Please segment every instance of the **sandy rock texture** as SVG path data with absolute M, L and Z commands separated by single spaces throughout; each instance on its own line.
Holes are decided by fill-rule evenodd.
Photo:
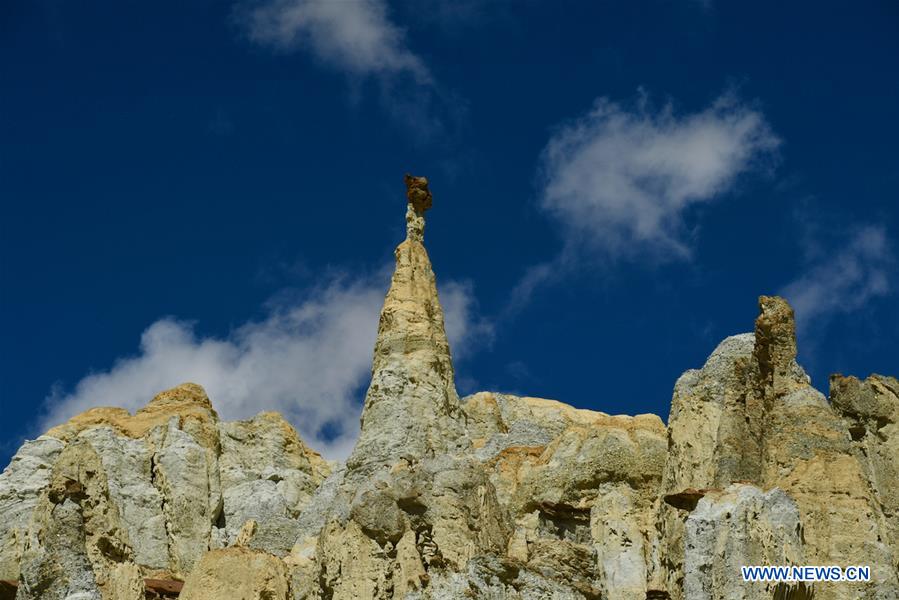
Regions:
M 407 238 L 395 250 L 396 266 L 380 316 L 373 361 L 371 382 L 366 396 L 359 439 L 347 463 L 349 472 L 367 475 L 377 468 L 402 460 L 410 462 L 422 457 L 457 452 L 466 448 L 464 419 L 455 385 L 453 367 L 434 275 L 427 252 L 423 244 L 424 212 L 431 204 L 427 181 L 422 178 L 408 177 Z
M 797 362 L 794 311 L 782 298 L 761 296 L 754 331 L 723 339 L 701 368 L 686 371 L 675 383 L 667 426 L 655 415 L 624 416 L 579 409 L 553 400 L 484 392 L 459 399 L 434 273 L 424 244 L 425 212 L 434 204 L 427 178 L 406 176 L 406 239 L 395 249 L 396 268 L 382 309 L 358 442 L 345 464 L 329 463 L 305 445 L 292 426 L 276 413 L 262 413 L 246 421 L 222 423 L 201 386 L 187 383 L 161 393 L 134 415 L 116 407 L 91 409 L 22 446 L 0 478 L 0 585 L 15 587 L 18 600 L 137 600 L 160 581 L 189 600 L 511 599 L 528 600 L 705 600 L 782 598 L 828 600 L 899 600 L 899 381 L 889 376 L 832 376 L 829 399 L 815 389 Z M 806 586 L 742 582 L 741 565 L 870 565 L 873 581 Z
M 226 598 L 230 600 L 289 600 L 289 585 L 286 566 L 282 560 L 268 553 L 239 546 L 213 550 L 204 555 L 186 581 L 179 597 L 184 600 L 220 600 Z

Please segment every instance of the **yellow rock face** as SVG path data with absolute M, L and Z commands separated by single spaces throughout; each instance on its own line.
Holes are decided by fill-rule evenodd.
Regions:
M 172 417 L 177 417 L 181 428 L 190 429 L 200 434 L 201 439 L 206 447 L 214 447 L 217 443 L 217 433 L 215 429 L 218 417 L 205 391 L 200 385 L 193 383 L 185 383 L 173 388 L 159 393 L 143 408 L 132 415 L 125 409 L 110 407 L 93 408 L 72 418 L 67 422 L 49 430 L 46 435 L 66 441 L 74 439 L 80 432 L 92 427 L 108 426 L 125 436 L 136 438 L 144 437 L 149 431 L 158 426 L 165 425 Z
M 241 547 L 232 547 L 227 549 L 214 550 L 205 554 L 186 581 L 179 598 L 183 600 L 220 600 L 226 598 L 230 600 L 288 600 L 289 587 L 287 569 L 283 561 L 276 557 L 261 551 L 256 551 Z

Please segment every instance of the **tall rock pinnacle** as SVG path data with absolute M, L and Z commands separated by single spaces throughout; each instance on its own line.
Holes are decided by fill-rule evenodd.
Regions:
M 381 464 L 391 464 L 402 458 L 412 462 L 436 453 L 452 451 L 465 445 L 464 420 L 454 382 L 454 372 L 434 275 L 427 252 L 423 244 L 424 214 L 431 206 L 432 198 L 426 178 L 406 175 L 407 199 L 407 238 L 395 250 L 396 268 L 381 312 L 372 370 L 372 380 L 366 396 L 359 440 L 348 462 L 350 470 Z

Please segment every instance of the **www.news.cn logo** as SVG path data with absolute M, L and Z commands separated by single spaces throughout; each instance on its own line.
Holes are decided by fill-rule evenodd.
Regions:
M 870 581 L 870 566 L 848 566 L 844 568 L 837 566 L 742 566 L 741 571 L 743 580 L 749 582 L 865 582 Z

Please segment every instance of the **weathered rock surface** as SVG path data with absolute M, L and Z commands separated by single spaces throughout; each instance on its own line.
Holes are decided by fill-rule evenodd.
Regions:
M 237 546 L 229 548 L 212 550 L 204 555 L 186 581 L 179 597 L 185 600 L 218 600 L 226 598 L 230 600 L 289 600 L 289 584 L 286 566 L 281 559 L 262 551 Z
M 366 396 L 359 440 L 347 462 L 350 472 L 366 475 L 378 466 L 388 465 L 400 459 L 411 461 L 440 453 L 456 452 L 468 446 L 464 426 L 464 415 L 460 409 L 442 310 L 437 294 L 436 279 L 423 243 L 424 212 L 432 203 L 425 178 L 407 177 L 407 238 L 395 250 L 396 268 L 381 312 L 372 368 L 372 379 Z
M 252 539 L 252 546 L 282 555 L 287 554 L 296 542 L 299 532 L 298 517 L 318 487 L 330 472 L 330 467 L 321 457 L 309 451 L 296 432 L 278 413 L 261 413 L 252 420 L 219 424 L 221 451 L 219 458 L 219 467 L 223 491 L 223 514 L 226 525 L 222 534 L 222 542 L 227 545 L 234 543 L 238 530 L 250 519 L 257 521 L 258 529 Z
M 143 598 L 143 577 L 185 577 L 210 549 L 234 543 L 242 524 L 253 518 L 259 523 L 252 545 L 285 556 L 297 540 L 290 532 L 303 506 L 330 472 L 329 464 L 303 444 L 294 430 L 280 416 L 268 413 L 246 422 L 221 423 L 201 386 L 186 384 L 157 395 L 145 408 L 132 415 L 117 409 L 94 409 L 76 417 L 33 442 L 26 443 L 0 477 L 0 504 L 6 517 L 0 523 L 0 579 L 19 580 L 19 598 L 76 598 Z
M 776 584 L 759 582 L 748 584 L 742 580 L 740 567 L 752 565 L 805 565 L 802 536 L 802 526 L 798 508 L 788 495 L 778 488 L 763 493 L 758 487 L 745 484 L 734 484 L 725 490 L 707 494 L 702 498 L 686 520 L 684 597 L 698 600 L 729 600 L 770 599 Z
M 621 416 L 579 409 L 551 400 L 483 392 L 459 400 L 434 274 L 424 244 L 424 214 L 434 203 L 426 178 L 407 176 L 407 239 L 396 249 L 396 269 L 382 310 L 358 442 L 346 464 L 332 465 L 308 448 L 281 415 L 266 412 L 243 422 L 221 422 L 201 386 L 187 383 L 160 394 L 134 415 L 116 408 L 92 409 L 24 444 L 0 479 L 0 580 L 16 581 L 18 600 L 138 600 L 160 580 L 186 580 L 180 596 L 192 600 L 219 598 L 256 600 L 429 599 L 716 599 L 808 598 L 809 587 L 742 582 L 739 567 L 746 565 L 871 565 L 871 582 L 814 584 L 816 600 L 899 599 L 899 381 L 890 377 L 832 377 L 829 403 L 797 364 L 793 312 L 782 298 L 761 296 L 754 332 L 725 338 L 700 369 L 685 372 L 675 384 L 667 428 L 656 415 Z
M 653 521 L 666 452 L 666 431 L 661 419 L 654 415 L 618 416 L 578 409 L 554 401 L 481 392 L 465 399 L 464 406 L 475 453 L 488 471 L 498 497 L 514 523 L 515 529 L 507 554 L 538 572 L 557 574 L 584 597 L 629 598 L 646 596 L 647 566 L 659 545 Z
M 99 455 L 90 443 L 80 440 L 68 445 L 61 453 L 53 467 L 49 485 L 38 502 L 32 515 L 21 563 L 20 585 L 17 596 L 19 600 L 43 599 L 52 600 L 96 599 L 109 600 L 140 600 L 144 594 L 143 582 L 138 568 L 134 563 L 128 533 L 122 525 L 118 508 L 112 503 L 108 483 Z
M 26 442 L 18 451 L 7 468 L 0 476 L 0 513 L 3 517 L 0 521 L 0 580 L 14 580 L 18 578 L 25 541 L 32 513 L 42 493 L 49 485 L 52 467 L 65 445 L 60 440 L 47 436 L 42 436 L 35 440 Z
M 862 392 L 850 382 L 836 388 L 834 407 L 811 384 L 797 363 L 793 311 L 782 298 L 762 296 L 754 334 L 728 338 L 717 348 L 701 371 L 687 371 L 676 384 L 668 430 L 670 443 L 662 490 L 663 499 L 689 488 L 720 488 L 742 481 L 766 490 L 778 488 L 786 492 L 798 508 L 803 531 L 804 557 L 808 564 L 871 565 L 875 576 L 866 584 L 818 584 L 815 598 L 895 598 L 899 593 L 896 550 L 891 541 L 889 509 L 883 500 L 892 493 L 881 488 L 896 489 L 897 479 L 886 471 L 899 460 L 899 453 L 885 452 L 880 470 L 887 478 L 880 481 L 860 445 L 853 449 L 850 429 L 863 438 L 860 427 L 840 418 L 839 411 L 855 416 L 855 409 L 839 408 L 861 403 Z M 687 597 L 684 558 L 692 553 L 684 540 L 684 511 L 662 502 L 657 522 L 663 544 L 660 580 L 674 598 Z M 891 402 L 889 393 L 881 403 L 888 408 Z
M 432 204 L 426 178 L 407 177 L 407 239 L 396 248 L 396 269 L 381 313 L 370 384 L 365 401 L 360 437 L 333 494 L 332 504 L 320 520 L 325 525 L 320 532 L 303 531 L 318 538 L 315 553 L 321 588 L 312 592 L 331 598 L 394 598 L 424 587 L 432 572 L 465 570 L 467 563 L 480 553 L 504 553 L 511 530 L 509 520 L 482 465 L 472 457 L 465 416 L 456 391 L 451 358 L 433 271 L 423 243 L 424 213 Z
M 861 382 L 857 378 L 834 375 L 831 379 L 831 403 L 850 433 L 852 453 L 859 462 L 872 493 L 883 514 L 885 528 L 888 534 L 886 539 L 891 547 L 894 558 L 899 556 L 899 463 L 899 389 L 897 378 L 873 375 Z

